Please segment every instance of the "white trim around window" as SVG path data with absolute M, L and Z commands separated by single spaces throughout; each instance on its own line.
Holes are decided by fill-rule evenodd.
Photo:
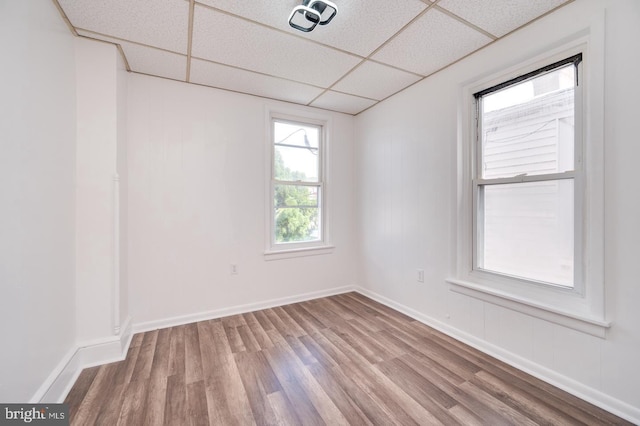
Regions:
M 604 153 L 604 18 L 563 45 L 546 49 L 544 54 L 536 55 L 521 63 L 506 70 L 497 70 L 491 75 L 461 87 L 459 103 L 461 119 L 458 138 L 458 173 L 457 256 L 455 276 L 446 280 L 453 291 L 604 338 L 611 323 L 605 314 L 604 297 L 604 210 L 603 175 Z M 475 238 L 474 195 L 478 182 L 474 182 L 476 123 L 476 108 L 474 94 L 486 89 L 580 53 L 583 55 L 580 72 L 582 99 L 575 99 L 583 104 L 577 123 L 583 123 L 577 131 L 582 164 L 571 177 L 576 176 L 576 211 L 574 215 L 576 237 L 575 266 L 577 270 L 573 288 L 549 285 L 485 271 L 477 267 L 474 250 Z
M 266 260 L 275 260 L 300 257 L 329 254 L 333 252 L 334 246 L 330 244 L 330 191 L 327 184 L 328 180 L 327 163 L 331 126 L 329 117 L 312 114 L 299 114 L 272 110 L 268 110 L 266 116 L 266 167 L 265 238 L 266 246 L 264 254 Z M 316 196 L 318 220 L 317 227 L 317 238 L 312 238 L 307 241 L 279 241 L 276 236 L 277 226 L 275 198 L 277 186 L 284 187 L 302 187 L 309 188 Z M 317 175 L 307 179 L 303 176 L 292 176 L 288 177 L 276 176 L 276 144 L 282 150 L 296 151 L 297 147 L 304 151 L 304 146 L 296 146 L 300 142 L 295 140 L 301 133 L 305 144 L 311 139 L 311 147 L 307 149 L 318 156 Z M 283 126 L 299 126 L 315 134 L 309 136 L 306 131 L 300 130 L 300 134 L 294 135 L 287 134 L 284 142 L 277 139 L 274 129 L 276 125 Z M 313 138 L 317 132 L 317 141 Z M 288 133 L 299 133 L 296 131 Z

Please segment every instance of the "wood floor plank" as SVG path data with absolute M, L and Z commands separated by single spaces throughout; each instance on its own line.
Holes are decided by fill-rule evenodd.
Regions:
M 296 374 L 297 365 L 287 363 L 292 359 L 281 346 L 276 346 L 264 352 L 270 365 L 282 387 L 285 394 L 293 407 L 297 418 L 301 420 L 303 424 L 316 425 L 323 425 L 324 421 L 309 398 L 298 379 L 299 374 Z
M 489 394 L 510 406 L 523 413 L 537 423 L 541 425 L 550 425 L 576 423 L 576 419 L 571 417 L 563 412 L 550 407 L 533 395 L 528 394 L 484 371 L 479 371 L 471 382 L 473 384 Z
M 235 353 L 235 358 L 243 385 L 248 398 L 248 401 L 255 421 L 257 425 L 272 425 L 277 423 L 277 417 L 267 397 L 267 392 L 264 387 L 256 370 L 255 353 L 250 352 Z
M 141 379 L 130 382 L 124 393 L 122 406 L 117 424 L 119 426 L 133 426 L 143 424 L 144 420 L 146 396 L 148 384 L 148 380 Z M 80 422 L 76 424 L 94 424 L 90 422 L 82 423 Z
M 148 380 L 150 374 L 156 346 L 157 334 L 159 333 L 155 330 L 150 332 L 144 333 L 145 335 L 136 359 L 135 366 L 132 374 L 131 381 Z
M 148 383 L 146 399 L 144 406 L 144 411 L 143 426 L 149 426 L 160 425 L 164 424 L 165 408 L 167 396 L 167 376 L 152 375 Z
M 167 378 L 167 384 L 165 405 L 164 418 L 164 423 L 166 426 L 180 424 L 186 417 L 187 410 L 186 401 L 186 379 L 184 374 L 177 374 L 176 375 L 172 375 Z
M 191 426 L 205 426 L 209 425 L 208 411 L 204 379 L 199 381 L 187 384 L 187 417 Z M 179 419 L 180 423 L 184 421 L 184 419 Z
M 187 384 L 201 381 L 204 379 L 202 365 L 202 360 L 200 350 L 200 345 L 199 334 L 197 324 L 193 323 L 194 324 L 188 324 L 185 328 L 185 379 Z
M 297 416 L 296 411 L 291 404 L 291 403 L 283 392 L 275 392 L 268 395 L 267 396 L 268 401 L 276 417 L 276 425 L 281 426 L 290 426 L 301 425 L 305 423 Z
M 448 408 L 452 407 L 456 403 L 443 405 L 439 404 L 435 398 L 443 399 L 439 390 L 435 395 L 431 395 L 435 388 L 430 383 L 428 388 L 424 388 L 420 385 L 425 385 L 426 381 L 422 380 L 418 380 L 407 369 L 403 368 L 397 363 L 393 361 L 386 361 L 376 365 L 377 369 L 403 389 L 408 395 L 421 405 L 435 417 L 444 425 L 453 425 L 457 424 L 456 420 L 448 413 Z
M 169 366 L 168 375 L 179 375 L 184 374 L 185 370 L 185 326 L 181 325 L 173 328 L 170 339 L 169 362 Z
M 346 293 L 300 303 L 136 334 L 132 338 L 125 360 L 88 369 L 82 372 L 64 401 L 69 404 L 71 425 L 282 425 L 535 425 L 626 425 L 630 423 L 381 304 L 357 293 Z
M 342 412 L 349 425 L 371 425 L 373 424 L 359 406 L 351 397 L 347 391 L 336 378 L 336 373 L 328 370 L 320 364 L 315 364 L 308 367 L 311 373 L 328 395 L 336 406 Z
M 254 313 L 250 312 L 250 313 L 243 314 L 248 327 L 252 334 L 258 346 L 258 350 L 269 349 L 267 348 L 273 347 L 273 343 L 261 324 L 257 319 Z
M 79 409 L 93 382 L 97 374 L 101 367 L 91 367 L 83 370 L 76 381 L 69 393 L 63 402 L 69 406 L 69 414 L 70 422 L 74 421 Z

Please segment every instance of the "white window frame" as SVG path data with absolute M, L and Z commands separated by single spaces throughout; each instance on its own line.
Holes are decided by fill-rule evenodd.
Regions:
M 473 229 L 472 266 L 473 273 L 486 279 L 501 280 L 506 283 L 510 282 L 517 282 L 523 285 L 550 286 L 556 291 L 566 293 L 584 294 L 584 284 L 582 262 L 583 257 L 582 252 L 583 241 L 582 226 L 584 221 L 583 216 L 584 171 L 583 162 L 583 102 L 582 89 L 584 85 L 580 82 L 583 72 L 583 63 L 581 57 L 577 63 L 571 60 L 578 55 L 573 55 L 553 63 L 546 64 L 541 68 L 532 70 L 533 77 L 541 75 L 544 68 L 550 68 L 556 70 L 563 66 L 574 64 L 578 83 L 574 89 L 574 170 L 565 172 L 494 178 L 482 178 L 483 145 L 480 136 L 482 134 L 480 97 L 474 96 L 474 120 L 475 131 L 472 137 L 471 145 L 471 176 L 473 205 L 472 210 Z M 482 234 L 481 230 L 483 214 L 479 200 L 481 188 L 491 185 L 566 180 L 574 181 L 574 280 L 571 288 L 557 284 L 538 281 L 506 275 L 502 273 L 481 268 L 479 259 L 481 255 L 480 250 Z M 506 87 L 512 86 L 518 83 L 508 80 L 497 84 Z M 517 75 L 515 79 L 525 77 L 526 75 Z M 490 86 L 484 90 L 495 88 Z
M 604 338 L 611 323 L 605 318 L 604 301 L 604 220 L 603 203 L 604 67 L 604 37 L 595 37 L 591 34 L 578 36 L 572 41 L 558 47 L 546 49 L 544 54 L 537 55 L 509 68 L 465 85 L 461 87 L 458 147 L 458 199 L 456 269 L 455 277 L 447 279 L 452 291 L 463 294 Z M 576 162 L 574 175 L 575 217 L 574 288 L 559 287 L 476 269 L 476 193 L 478 181 L 474 182 L 477 157 L 476 152 L 476 93 L 570 57 L 582 53 L 580 75 L 581 95 L 576 94 L 576 102 L 583 106 L 576 109 L 576 145 Z
M 315 116 L 304 116 L 288 113 L 269 111 L 267 117 L 267 155 L 268 163 L 266 168 L 267 172 L 267 183 L 266 205 L 267 211 L 266 238 L 265 260 L 274 260 L 305 256 L 328 254 L 333 252 L 334 247 L 329 242 L 329 200 L 327 188 L 327 153 L 330 125 L 330 121 L 327 117 Z M 277 243 L 275 239 L 275 210 L 274 201 L 275 185 L 281 183 L 275 179 L 274 159 L 275 155 L 274 125 L 275 121 L 314 127 L 318 127 L 320 132 L 319 147 L 319 157 L 318 182 L 309 183 L 308 186 L 319 186 L 320 239 L 316 241 Z M 306 186 L 308 183 L 299 183 Z

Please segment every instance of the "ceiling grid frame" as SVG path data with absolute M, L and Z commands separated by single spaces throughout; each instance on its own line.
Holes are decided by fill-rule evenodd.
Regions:
M 338 0 L 339 13 L 331 24 L 312 35 L 297 32 L 283 25 L 279 18 L 294 2 L 290 0 L 274 6 L 254 2 L 249 10 L 245 4 L 223 0 L 113 0 L 99 4 L 74 0 L 52 0 L 73 35 L 115 44 L 123 59 L 128 71 L 183 82 L 356 115 L 448 67 L 575 0 L 539 0 L 532 5 L 526 0 L 492 0 L 487 3 L 471 0 L 467 3 L 456 0 L 397 0 L 402 4 L 391 7 L 382 0 L 366 0 L 367 11 L 354 7 L 365 4 L 365 0 L 354 0 L 342 6 Z M 426 16 L 433 17 L 436 11 L 467 29 L 467 34 L 478 34 L 483 37 L 454 52 L 447 51 L 440 65 L 420 71 L 418 67 L 407 67 L 409 58 L 429 53 L 412 51 L 401 63 L 390 52 L 402 47 L 402 37 L 423 37 L 422 45 L 432 39 L 431 28 L 418 26 Z M 223 48 L 219 46 L 203 55 L 204 36 L 210 35 L 213 44 L 226 30 L 233 29 L 234 22 L 242 22 L 243 31 L 254 34 L 237 33 Z M 339 21 L 341 14 L 345 17 L 369 17 L 374 24 L 383 25 L 382 31 L 354 21 Z M 222 22 L 228 27 L 202 30 L 202 23 L 221 15 L 228 16 Z M 487 4 L 503 7 L 498 14 L 481 8 Z M 270 49 L 270 41 L 276 42 L 273 52 L 259 51 L 248 53 L 247 49 Z M 314 60 L 309 50 L 316 46 L 324 54 Z M 186 10 L 178 5 L 187 3 L 187 15 L 184 23 L 179 23 Z M 359 40 L 351 46 L 340 40 L 341 33 L 344 40 Z M 198 65 L 198 81 L 194 81 L 193 66 Z M 200 7 L 210 11 L 209 16 L 201 15 Z M 263 22 L 258 21 L 266 10 L 269 14 Z M 218 58 L 201 57 L 222 52 Z M 353 28 L 364 29 L 363 33 L 353 34 Z M 259 41 L 255 45 L 245 43 L 252 38 Z M 424 63 L 432 63 L 430 58 L 421 57 Z M 311 99 L 307 98 L 313 91 L 320 91 Z M 186 45 L 176 52 L 182 39 Z M 183 75 L 178 77 L 178 69 L 184 67 Z M 195 23 L 198 19 L 203 20 L 198 29 Z M 497 34 L 492 33 L 491 28 L 499 29 Z M 185 63 L 178 67 L 179 57 Z M 147 19 L 146 11 L 155 18 Z M 440 27 L 448 22 L 441 19 Z M 457 46 L 458 40 L 448 41 Z M 171 9 L 181 13 L 172 15 Z M 203 75 L 207 69 L 212 75 Z M 282 52 L 288 48 L 295 52 Z

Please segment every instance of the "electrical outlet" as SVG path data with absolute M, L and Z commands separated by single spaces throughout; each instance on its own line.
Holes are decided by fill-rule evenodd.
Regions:
M 417 269 L 417 281 L 423 283 L 424 281 L 424 270 L 422 269 Z
M 230 269 L 231 276 L 232 275 L 237 275 L 238 273 L 238 265 L 236 264 L 231 264 Z

